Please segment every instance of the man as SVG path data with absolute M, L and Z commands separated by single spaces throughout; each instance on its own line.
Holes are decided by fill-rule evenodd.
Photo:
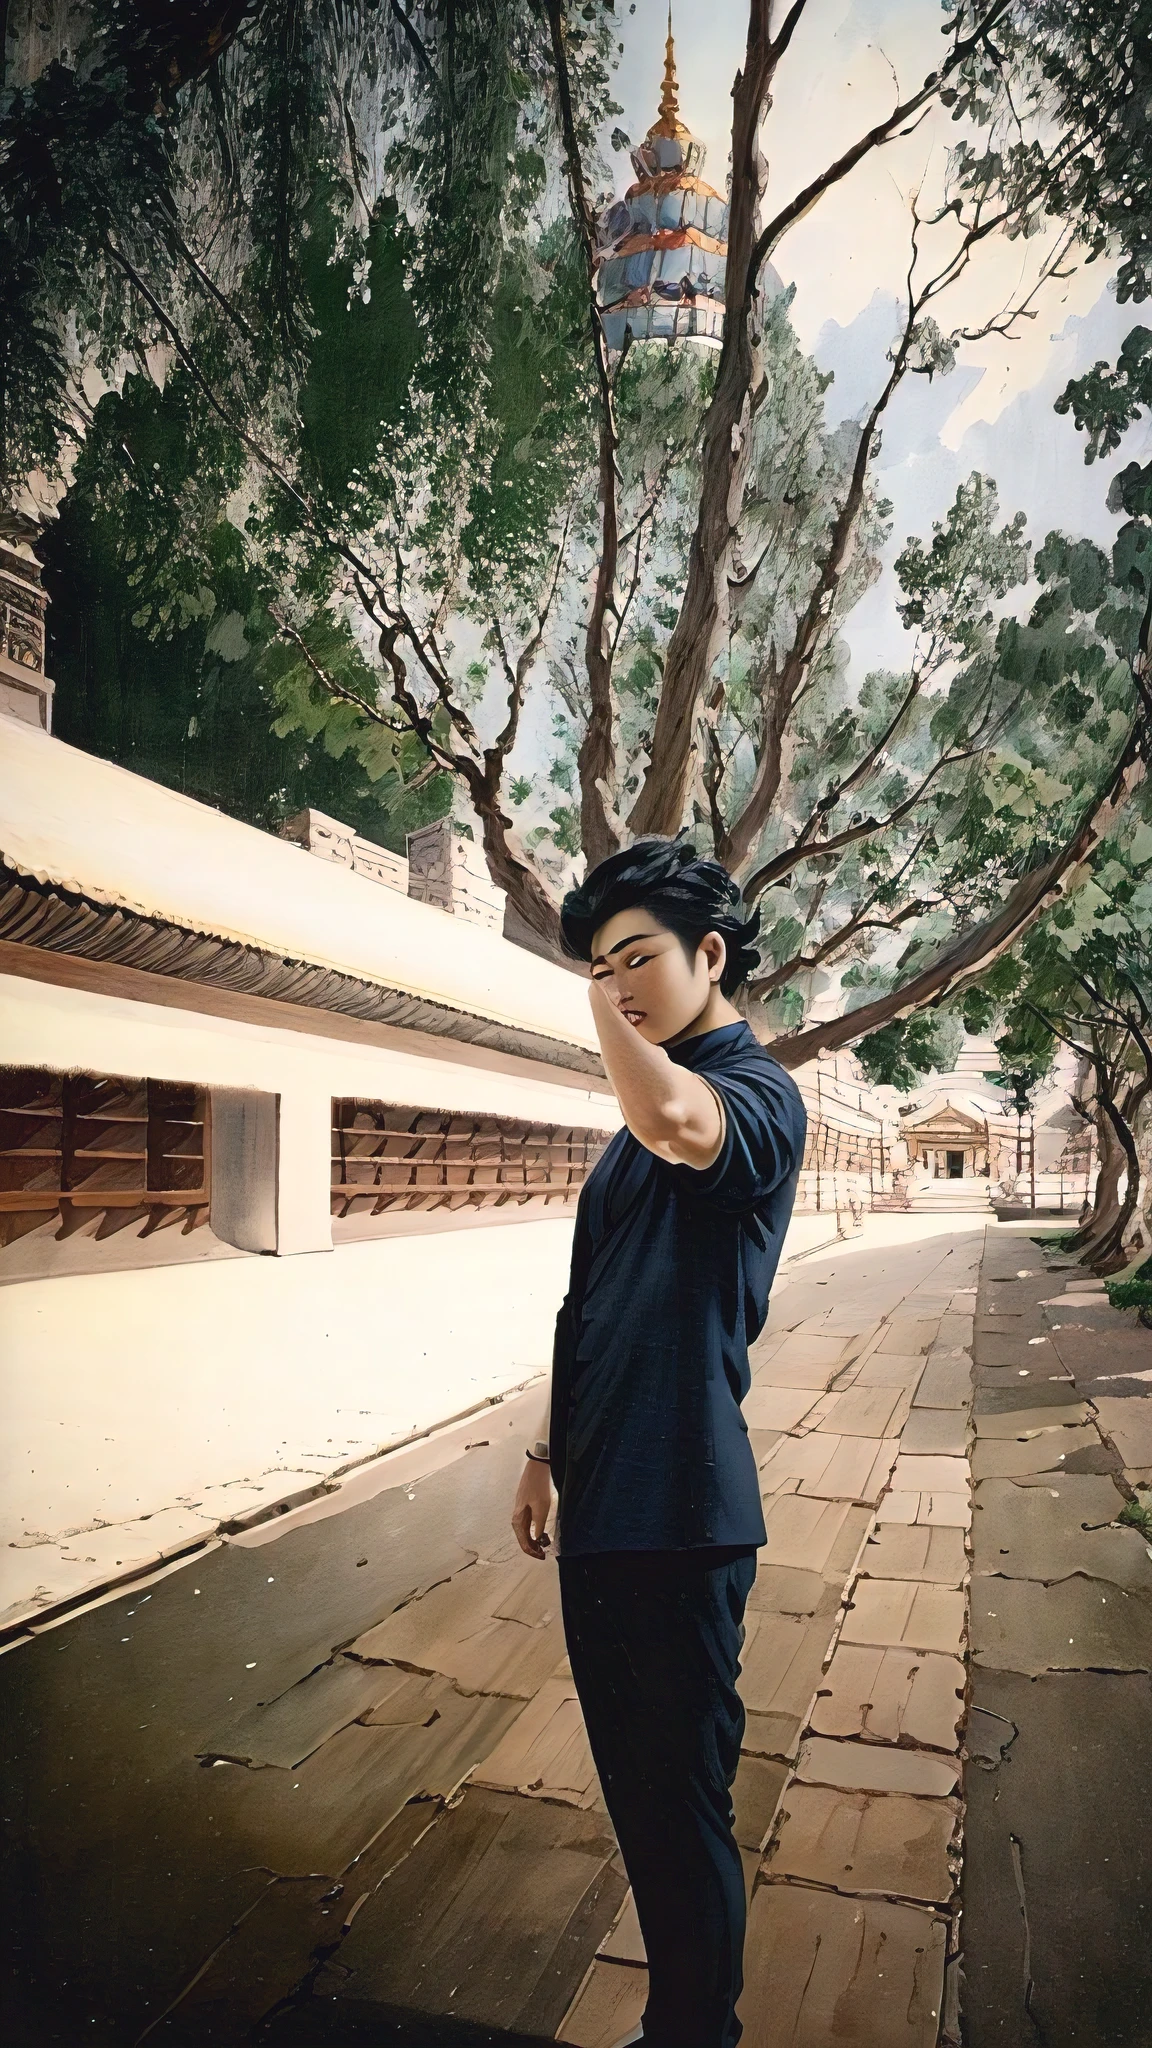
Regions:
M 625 2038 L 656 2048 L 734 2048 L 742 2030 L 734 2011 L 741 1989 L 746 1896 L 730 1798 L 746 1717 L 736 1689 L 745 1606 L 766 1535 L 754 1456 L 739 1405 L 750 1385 L 747 1349 L 762 1327 L 803 1155 L 806 1120 L 798 1090 L 728 1001 L 752 967 L 758 918 L 742 921 L 738 889 L 724 869 L 680 841 L 644 840 L 600 864 L 563 902 L 562 927 L 569 952 L 590 962 L 590 1000 L 605 1067 L 625 1120 L 588 1179 L 578 1205 L 569 1291 L 558 1316 L 547 1434 L 529 1450 L 512 1524 L 527 1555 L 547 1556 L 545 1525 L 556 1484 L 560 1594 L 569 1658 L 600 1783 L 627 1868 L 648 1958 L 649 1991 L 641 2029 Z

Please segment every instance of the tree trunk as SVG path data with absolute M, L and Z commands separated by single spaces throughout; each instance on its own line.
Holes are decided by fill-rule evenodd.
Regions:
M 1088 1213 L 1067 1247 L 1079 1255 L 1082 1263 L 1092 1267 L 1098 1250 L 1115 1226 L 1121 1207 L 1120 1189 L 1126 1168 L 1126 1157 L 1098 1088 L 1094 1108 L 1094 1118 L 1096 1126 L 1098 1170 L 1095 1188 Z
M 541 881 L 516 850 L 511 838 L 512 822 L 502 810 L 498 795 L 487 796 L 481 787 L 471 790 L 473 804 L 481 824 L 483 848 L 490 874 L 498 887 L 505 890 L 518 915 L 556 958 L 563 954 L 558 908 Z
M 772 1042 L 767 1049 L 784 1066 L 792 1070 L 826 1050 L 837 1050 L 929 1004 L 937 1004 L 953 986 L 987 970 L 1061 895 L 1066 880 L 1110 829 L 1118 813 L 1146 772 L 1141 752 L 1143 724 L 1137 719 L 1106 789 L 1095 796 L 1068 841 L 1054 856 L 1024 873 L 995 912 L 944 946 L 932 962 L 888 994 L 853 1011 Z
M 704 421 L 700 500 L 683 601 L 668 647 L 647 772 L 628 822 L 634 834 L 673 834 L 680 828 L 688 800 L 698 702 L 726 627 L 728 559 L 740 514 L 750 441 L 750 398 L 755 360 L 753 322 L 756 281 L 752 263 L 760 189 L 759 128 L 777 57 L 769 35 L 770 0 L 750 0 L 746 58 L 733 86 L 732 169 L 726 277 L 729 295 L 715 390 Z
M 1110 1178 L 1114 1183 L 1114 1191 L 1109 1198 L 1109 1207 L 1116 1213 L 1094 1222 L 1089 1241 L 1082 1253 L 1081 1262 L 1089 1265 L 1096 1274 L 1103 1275 L 1121 1270 L 1129 1261 L 1127 1242 L 1130 1226 L 1138 1205 L 1140 1182 L 1140 1166 L 1130 1120 L 1136 1113 L 1150 1085 L 1146 1081 L 1127 1091 L 1123 1109 L 1114 1101 L 1105 1098 L 1102 1107 L 1110 1129 L 1115 1168 Z M 1123 1196 L 1119 1191 L 1122 1179 L 1124 1184 Z
M 616 477 L 617 438 L 609 396 L 604 396 L 600 432 L 599 481 L 601 516 L 601 547 L 585 642 L 585 659 L 589 685 L 589 718 L 578 754 L 582 846 L 589 870 L 618 849 L 619 841 L 609 819 L 603 791 L 611 786 L 616 769 L 613 731 L 612 653 L 609 642 L 608 619 L 615 592 L 619 546 Z
M 601 536 L 599 557 L 585 641 L 585 659 L 589 684 L 590 716 L 578 754 L 582 847 L 590 869 L 619 847 L 602 791 L 611 786 L 616 771 L 613 729 L 612 656 L 607 623 L 615 598 L 619 550 L 619 530 L 616 459 L 618 444 L 613 391 L 596 286 L 594 218 L 585 183 L 575 121 L 560 0 L 547 0 L 547 11 L 555 66 L 571 209 L 584 259 L 591 336 L 599 397 L 598 468 Z

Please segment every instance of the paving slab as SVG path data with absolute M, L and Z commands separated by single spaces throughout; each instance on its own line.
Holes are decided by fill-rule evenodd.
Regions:
M 627 1882 L 613 1866 L 616 1847 L 601 1818 L 565 1807 L 474 1789 L 416 1847 L 403 1865 L 403 1883 L 385 1885 L 364 1904 L 340 1950 L 341 1979 L 330 1987 L 334 1996 L 535 2034 L 554 2035 L 573 2001 L 588 1961 L 621 1905 Z
M 988 1758 L 967 1768 L 963 1929 L 965 1954 L 964 2027 L 968 2048 L 1042 2048 L 1143 2048 L 1152 2037 L 1152 1946 L 1148 1938 L 1149 1897 L 1152 1893 L 1152 1689 L 1144 1676 L 1071 1673 L 1037 1679 L 977 1669 L 974 1675 L 976 1713 L 989 1731 Z
M 859 1901 L 794 1885 L 774 1884 L 759 1887 L 752 1900 L 745 1954 L 745 1989 L 738 2009 L 748 2043 L 781 2048 L 870 2048 L 935 2048 L 939 2027 L 946 1944 L 946 1923 L 928 1913 L 886 1901 Z
M 590 1807 L 597 1797 L 598 1781 L 575 1688 L 572 1678 L 550 1678 L 532 1701 L 523 1708 L 495 1748 L 477 1766 L 471 1782 L 489 1789 L 540 1797 L 579 1807 Z
M 809 1725 L 814 1733 L 824 1736 L 891 1744 L 910 1743 L 947 1751 L 956 1750 L 963 1709 L 965 1667 L 961 1659 L 939 1654 L 913 1655 L 904 1650 L 840 1643 L 821 1684 Z
M 824 1578 L 842 1589 L 846 1579 L 854 1567 L 866 1534 L 874 1520 L 873 1510 L 869 1506 L 853 1504 L 849 1508 L 847 1517 L 836 1537 L 823 1570 Z
M 809 1497 L 875 1504 L 889 1476 L 897 1453 L 898 1441 L 812 1432 L 804 1437 L 785 1437 L 774 1447 L 761 1469 L 761 1483 L 765 1493 L 798 1492 Z
M 845 1339 L 840 1336 L 824 1336 L 796 1331 L 787 1336 L 774 1355 L 774 1363 L 799 1364 L 807 1371 L 823 1369 L 826 1383 L 842 1362 Z
M 1136 1529 L 1115 1523 L 1123 1501 L 1112 1481 L 1105 1476 L 1060 1475 L 1058 1486 L 1022 1485 L 1010 1480 L 987 1480 L 978 1487 L 975 1497 L 978 1571 L 1051 1583 L 1079 1573 L 1152 1598 L 1152 1563 L 1145 1538 Z
M 824 1432 L 879 1440 L 900 1434 L 903 1416 L 896 1419 L 900 1409 L 906 1415 L 910 1397 L 901 1385 L 871 1386 L 858 1382 L 831 1397 L 816 1427 Z
M 646 1949 L 633 1893 L 630 1887 L 617 1918 L 597 1949 L 597 1959 L 646 1968 Z M 786 1772 L 786 1765 L 776 1764 L 765 1767 Z
M 793 1357 L 784 1358 L 777 1353 L 757 1366 L 751 1372 L 751 1389 L 778 1387 L 793 1389 L 800 1388 L 807 1389 L 814 1397 L 823 1392 L 839 1370 L 838 1363 L 822 1359 L 804 1361 Z
M 988 1668 L 1037 1676 L 1050 1670 L 1152 1671 L 1152 1603 L 1107 1581 L 1073 1576 L 1047 1586 L 1031 1580 L 988 1577 L 973 1581 L 970 1625 L 973 1662 Z
M 1065 1400 L 1058 1405 L 1026 1406 L 984 1412 L 981 1403 L 977 1403 L 974 1425 L 977 1440 L 1023 1440 L 1049 1430 L 1085 1425 L 1090 1419 L 1090 1410 L 1084 1402 L 1069 1403 Z
M 1138 1371 L 1116 1373 L 1102 1372 L 1092 1379 L 1082 1374 L 1073 1383 L 1084 1397 L 1096 1403 L 1100 1396 L 1119 1401 L 1146 1401 L 1152 1393 L 1152 1368 L 1145 1368 Z
M 775 1613 L 811 1618 L 818 1615 L 827 1620 L 830 1631 L 839 1609 L 842 1581 L 828 1581 L 818 1572 L 761 1563 L 747 1601 L 748 1612 Z
M 1012 1384 L 998 1387 L 978 1386 L 974 1395 L 974 1413 L 982 1417 L 1018 1412 L 1026 1406 L 1048 1410 L 1060 1409 L 1076 1402 L 1076 1383 L 1068 1376 L 1060 1373 L 1054 1376 L 1015 1377 Z M 980 1434 L 995 1434 L 994 1430 L 982 1430 Z M 1087 1410 L 1081 1419 L 1088 1419 Z
M 1057 1350 L 1061 1364 L 1080 1380 L 1091 1381 L 1101 1373 L 1138 1372 L 1152 1368 L 1152 1333 L 1112 1311 L 1102 1330 L 1066 1320 L 1058 1332 L 1052 1331 L 1053 1348 Z
M 741 1652 L 740 1695 L 749 1713 L 805 1717 L 821 1675 L 831 1632 L 825 1621 L 808 1622 L 777 1614 L 748 1611 L 745 1620 L 746 1637 Z
M 851 1318 L 847 1312 L 843 1318 L 829 1317 L 829 1329 L 845 1330 L 845 1340 L 841 1364 L 845 1366 L 860 1358 L 862 1354 L 870 1350 L 877 1334 L 882 1326 L 879 1319 L 848 1329 Z
M 758 1467 L 763 1463 L 770 1451 L 784 1432 L 775 1430 L 750 1428 L 748 1432 L 750 1444 Z
M 966 1409 L 972 1396 L 972 1371 L 970 1357 L 963 1351 L 945 1356 L 929 1355 L 913 1399 L 914 1408 Z
M 427 1681 L 415 1680 L 406 1672 L 387 1666 L 370 1667 L 337 1657 L 268 1705 L 258 1705 L 223 1729 L 198 1750 L 200 1756 L 228 1758 L 235 1762 L 286 1769 L 295 1768 L 334 1735 L 397 1694 L 404 1698 L 403 1721 L 425 1726 L 437 1711 L 435 1700 L 426 1694 Z
M 962 1456 L 921 1455 L 905 1455 L 901 1453 L 896 1462 L 892 1478 L 893 1487 L 900 1490 L 927 1492 L 950 1492 L 966 1495 L 969 1487 L 969 1471 L 967 1458 Z
M 966 1412 L 959 1410 L 917 1408 L 909 1415 L 901 1433 L 901 1455 L 941 1455 L 962 1457 L 967 1455 L 969 1427 Z
M 895 1489 L 882 1497 L 877 1510 L 877 1521 L 883 1525 L 922 1525 L 966 1529 L 971 1526 L 971 1503 L 969 1497 L 955 1492 L 933 1493 Z
M 773 1838 L 761 1866 L 768 1879 L 834 1886 L 838 1893 L 880 1894 L 932 1904 L 947 1904 L 956 1886 L 951 1852 L 958 1832 L 959 1802 L 951 1798 L 917 1798 L 894 1792 L 844 1791 L 792 1782 L 784 1792 Z M 860 2039 L 887 2048 L 887 2035 L 877 2031 Z M 764 1890 L 777 1891 L 784 1887 L 772 1882 Z M 746 1953 L 752 1946 L 750 1920 Z
M 745 1730 L 741 1744 L 741 1754 L 773 1761 L 793 1763 L 798 1752 L 801 1731 L 809 1711 L 806 1706 L 794 1712 L 781 1711 L 759 1712 L 750 1708 L 746 1713 Z
M 496 1566 L 478 1562 L 395 1612 L 350 1644 L 348 1654 L 363 1661 L 402 1663 L 416 1670 L 435 1672 L 454 1679 L 463 1690 L 531 1699 L 565 1652 L 560 1614 L 558 1573 L 553 1560 L 534 1562 L 538 1576 L 532 1592 L 524 1592 L 525 1575 L 520 1566 Z M 532 1621 L 507 1619 L 495 1612 L 498 1606 L 531 1600 Z
M 342 1897 L 334 1898 L 331 1880 L 324 1878 L 270 1879 L 259 1903 L 247 1913 L 157 2028 L 157 2039 L 176 2048 L 239 2048 L 251 2040 L 253 2030 L 267 2013 L 298 1986 L 307 1975 L 317 1948 L 338 1938 L 347 1907 Z
M 766 1385 L 762 1383 L 753 1385 L 742 1404 L 742 1413 L 750 1428 L 767 1429 L 783 1432 L 795 1428 L 814 1406 L 816 1398 L 812 1390 L 780 1385 Z
M 1046 1336 L 1033 1344 L 1025 1330 L 1014 1336 L 987 1334 L 977 1330 L 974 1341 L 974 1360 L 977 1365 L 988 1368 L 1012 1368 L 1027 1367 L 1038 1368 L 1041 1362 L 1037 1355 L 1041 1351 L 1047 1359 L 1055 1360 L 1057 1355 L 1050 1340 Z
M 874 1351 L 859 1360 L 853 1376 L 853 1384 L 858 1386 L 893 1387 L 912 1392 L 919 1383 L 926 1369 L 926 1359 L 921 1355 L 907 1357 Z
M 575 2000 L 557 2032 L 556 2039 L 577 2048 L 612 2048 L 639 2025 L 648 1996 L 647 1970 L 615 1962 L 596 1960 L 591 1966 Z
M 1137 1469 L 1152 1465 L 1152 1398 L 1146 1394 L 1143 1400 L 1125 1399 L 1095 1391 L 1093 1397 L 1101 1431 L 1115 1446 L 1125 1467 Z
M 972 1509 L 970 1496 L 946 1491 L 944 1492 L 922 1492 L 916 1518 L 918 1524 L 936 1527 L 966 1530 L 971 1527 Z
M 859 1512 L 846 1502 L 827 1502 L 794 1495 L 776 1495 L 764 1504 L 767 1549 L 761 1552 L 761 1561 L 784 1567 L 797 1567 L 823 1573 L 843 1532 L 859 1525 L 853 1519 Z
M 958 1529 L 917 1526 L 881 1525 L 865 1545 L 860 1564 L 861 1576 L 884 1579 L 919 1580 L 957 1588 L 962 1585 L 968 1569 L 968 1560 L 962 1531 Z
M 927 1352 L 939 1336 L 940 1318 L 924 1319 L 893 1315 L 880 1337 L 876 1347 L 878 1351 L 892 1353 L 906 1358 Z
M 391 1682 L 388 1692 L 367 1712 L 357 1717 L 365 1726 L 430 1726 L 439 1713 L 438 1701 L 444 1690 L 445 1682 L 438 1677 L 406 1672 L 396 1667 L 378 1666 L 371 1667 L 382 1680 L 388 1678 Z
M 957 1791 L 960 1773 L 959 1761 L 911 1747 L 833 1739 L 816 1735 L 804 1739 L 798 1755 L 795 1775 L 800 1782 L 852 1791 L 893 1792 L 922 1797 L 945 1798 Z
M 976 1442 L 972 1457 L 972 1477 L 974 1483 L 989 1479 L 1056 1470 L 1076 1453 L 1089 1452 L 1097 1465 L 1102 1445 L 1093 1425 L 1042 1430 L 1024 1440 L 1011 1439 L 1006 1441 L 986 1440 Z
M 421 1795 L 447 1798 L 499 1740 L 519 1712 L 519 1702 L 486 1696 L 464 1699 L 443 1681 L 436 1720 L 428 1727 L 368 1727 L 355 1724 L 342 1730 L 293 1772 L 222 1764 L 211 1769 L 188 1765 L 213 1782 L 210 1810 L 222 1837 L 231 1841 L 233 1855 L 287 1877 L 324 1873 L 337 1878 L 383 1827 L 389 1825 L 409 1801 Z
M 1051 1385 L 1058 1380 L 1062 1390 L 1060 1398 L 1067 1399 L 1079 1391 L 1071 1377 L 1057 1361 L 1050 1361 L 1043 1368 L 1023 1367 L 975 1367 L 973 1373 L 974 1388 L 977 1395 L 982 1390 L 992 1389 L 1009 1391 L 1019 1398 L 1021 1393 L 1030 1394 L 1034 1387 Z
M 740 1848 L 760 1852 L 765 1841 L 788 1773 L 788 1767 L 780 1761 L 742 1754 L 732 1789 L 735 1836 Z
M 963 1591 L 926 1583 L 861 1578 L 854 1587 L 842 1629 L 841 1640 L 881 1647 L 888 1646 L 958 1655 L 964 1637 L 965 1603 Z

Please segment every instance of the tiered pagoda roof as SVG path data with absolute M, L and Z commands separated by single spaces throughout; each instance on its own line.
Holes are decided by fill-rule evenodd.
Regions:
M 723 332 L 728 202 L 699 176 L 706 150 L 681 122 L 670 15 L 659 117 L 630 156 L 638 178 L 623 197 L 607 207 L 598 224 L 597 279 L 602 322 L 609 350 L 621 350 L 629 331 L 634 339 L 689 339 L 718 349 Z

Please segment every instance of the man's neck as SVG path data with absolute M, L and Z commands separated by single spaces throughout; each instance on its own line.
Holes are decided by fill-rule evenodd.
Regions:
M 707 1002 L 697 1018 L 683 1030 L 664 1043 L 666 1047 L 674 1046 L 728 1024 L 742 1021 L 737 1010 L 720 992 L 717 986 L 713 985 Z

